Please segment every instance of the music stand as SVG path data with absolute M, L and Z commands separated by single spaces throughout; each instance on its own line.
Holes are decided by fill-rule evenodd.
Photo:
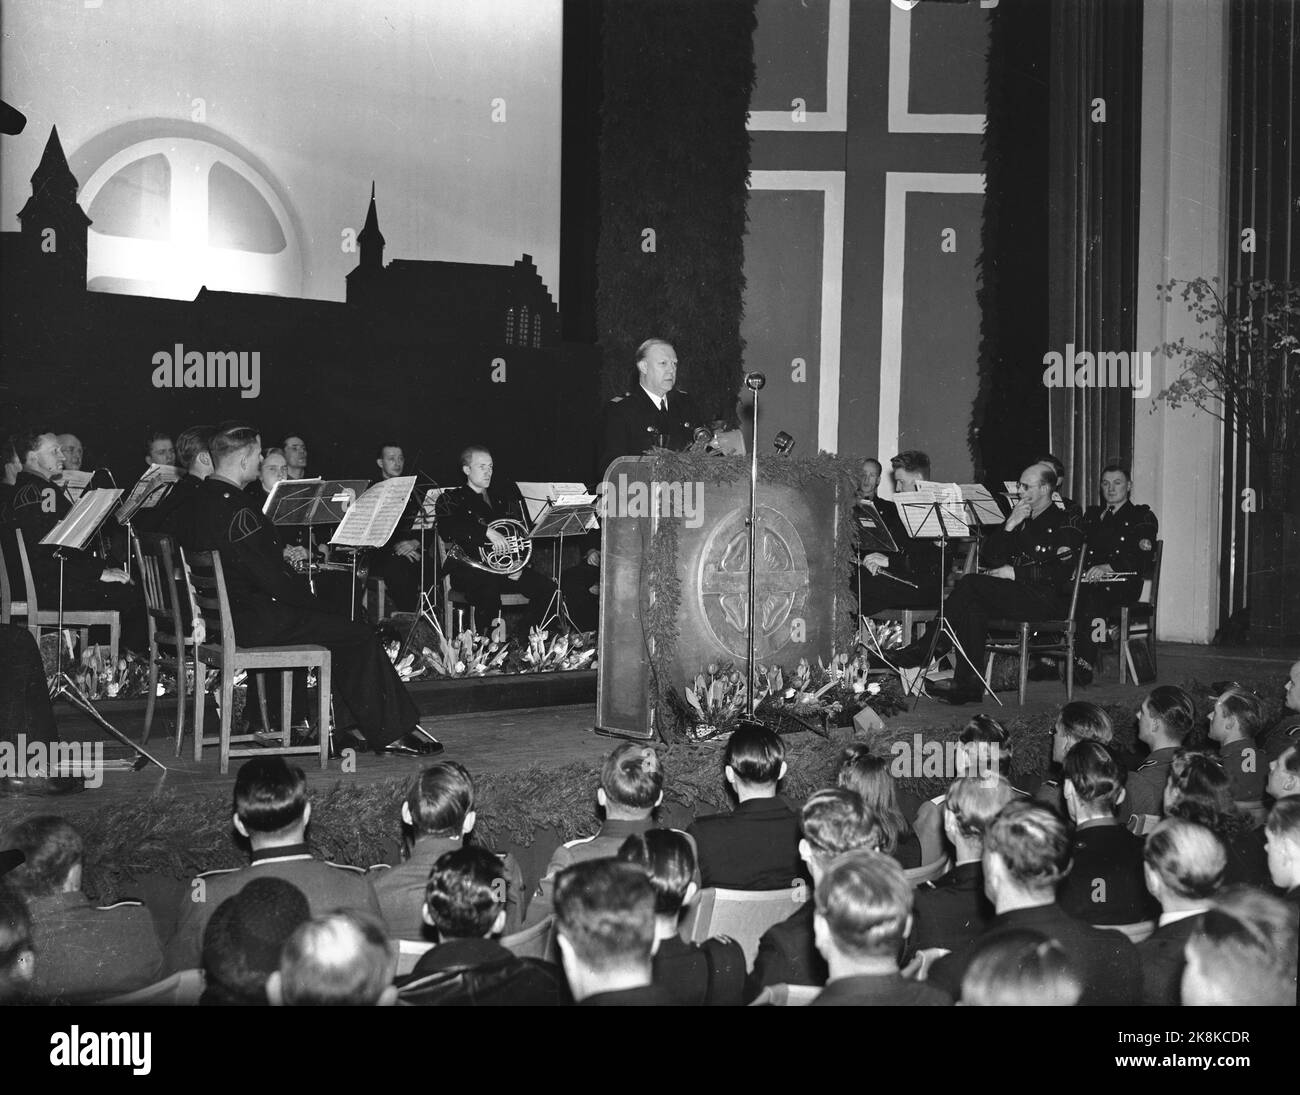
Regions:
M 530 531 L 530 539 L 557 538 L 559 542 L 554 554 L 553 575 L 555 589 L 547 605 L 545 614 L 538 626 L 544 629 L 554 620 L 559 620 L 572 630 L 578 630 L 564 605 L 561 588 L 563 540 L 566 535 L 581 535 L 600 526 L 595 514 L 596 496 L 584 494 L 561 495 L 546 502 Z
M 275 484 L 263 506 L 263 514 L 276 526 L 305 526 L 308 530 L 308 545 L 307 574 L 311 591 L 315 594 L 315 573 L 318 567 L 315 561 L 314 528 L 320 525 L 338 525 L 343 519 L 349 506 L 366 491 L 368 484 L 363 480 L 336 480 L 326 481 L 318 477 L 313 479 L 283 480 Z M 352 599 L 355 603 L 355 586 Z
M 381 547 L 391 539 L 399 522 L 404 514 L 416 481 L 416 476 L 400 476 L 379 481 L 365 489 L 361 496 L 348 501 L 343 501 L 343 514 L 328 544 L 351 552 L 351 575 L 352 579 L 351 618 L 355 619 L 356 595 L 356 571 L 359 552 L 363 549 Z
M 66 558 L 69 551 L 82 549 L 99 528 L 122 496 L 122 489 L 87 491 L 63 519 L 41 539 L 40 544 L 55 547 L 54 555 L 59 561 L 59 595 L 58 600 L 56 662 L 54 675 L 48 683 L 50 701 L 66 699 L 95 721 L 99 726 L 136 753 L 136 761 L 130 765 L 131 770 L 140 771 L 151 761 L 165 772 L 167 768 L 143 747 L 130 739 L 106 720 L 63 668 L 62 662 Z
M 433 579 L 431 584 L 426 583 L 425 571 L 426 549 L 426 532 L 433 531 L 437 542 L 437 521 L 436 504 L 444 489 L 433 482 L 427 489 L 417 508 L 411 527 L 420 534 L 420 594 L 416 614 L 400 651 L 399 660 L 408 654 L 420 621 L 424 620 L 441 633 L 441 628 L 437 621 L 436 603 L 429 593 L 430 588 L 437 589 L 439 581 L 437 553 L 435 551 Z
M 922 667 L 932 666 L 940 634 L 946 634 L 953 645 L 954 666 L 958 655 L 966 660 L 984 687 L 1001 707 L 1001 702 L 978 667 L 972 662 L 945 616 L 947 572 L 946 555 L 948 541 L 953 538 L 968 538 L 971 532 L 967 512 L 956 485 L 937 485 L 953 489 L 917 490 L 909 496 L 899 495 L 896 503 L 907 527 L 908 534 L 915 539 L 939 539 L 941 563 L 940 599 L 936 625 Z M 913 711 L 919 703 L 926 672 L 924 667 L 915 680 L 916 695 Z M 904 694 L 911 694 L 910 685 Z

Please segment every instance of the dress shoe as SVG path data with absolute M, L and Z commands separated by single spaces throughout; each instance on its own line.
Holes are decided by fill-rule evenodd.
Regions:
M 969 703 L 977 703 L 981 701 L 984 693 L 982 688 L 979 684 L 969 685 L 954 682 L 934 682 L 928 685 L 927 689 L 930 695 L 953 706 L 959 706 Z
M 444 745 L 423 731 L 412 731 L 379 751 L 383 753 L 403 756 L 426 757 L 436 756 L 444 751 Z
M 1090 685 L 1094 679 L 1094 668 L 1089 662 L 1080 657 L 1076 656 L 1074 660 L 1074 682 L 1079 685 L 1084 686 Z

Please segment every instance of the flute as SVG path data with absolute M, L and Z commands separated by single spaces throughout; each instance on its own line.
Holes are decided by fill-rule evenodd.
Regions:
M 889 572 L 887 568 L 882 567 L 877 572 L 878 575 L 886 577 L 915 589 L 919 589 L 919 585 L 915 583 L 897 576 Z M 859 557 L 858 565 L 862 567 L 861 557 Z

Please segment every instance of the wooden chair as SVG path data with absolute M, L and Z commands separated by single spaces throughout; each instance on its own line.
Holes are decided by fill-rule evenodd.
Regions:
M 448 639 L 454 638 L 457 633 L 453 628 L 453 610 L 455 606 L 462 606 L 468 610 L 469 630 L 477 630 L 474 609 L 465 595 L 453 589 L 451 582 L 451 577 L 446 568 L 447 552 L 441 537 L 438 537 L 438 546 L 440 566 L 442 574 L 442 594 L 444 625 L 444 633 Z M 502 592 L 500 596 L 502 608 L 527 606 L 530 600 L 523 594 L 506 592 Z
M 989 632 L 1011 632 L 1015 638 L 989 636 L 985 644 L 986 660 L 985 679 L 991 676 L 995 654 L 1001 653 L 1019 656 L 1019 702 L 1022 707 L 1025 701 L 1030 654 L 1054 657 L 1065 656 L 1067 701 L 1073 698 L 1076 615 L 1080 581 L 1084 572 L 1087 555 L 1086 545 L 1080 551 L 1074 574 L 1067 617 L 1059 619 L 1031 620 L 1026 621 L 998 619 L 989 621 Z M 1046 633 L 1051 637 L 1043 639 L 1035 638 L 1038 632 Z
M 175 755 L 180 757 L 184 735 L 188 668 L 190 661 L 185 651 L 195 645 L 196 635 L 192 629 L 187 630 L 181 607 L 173 541 L 166 535 L 143 534 L 132 537 L 134 552 L 146 601 L 149 656 L 149 682 L 142 742 L 147 743 L 150 736 L 156 701 L 159 664 L 166 664 L 175 671 L 177 686 L 177 717 Z
M 1150 937 L 1155 929 L 1155 923 L 1151 921 L 1123 924 L 1098 924 L 1093 926 L 1105 930 L 1118 931 L 1126 936 L 1135 944 L 1141 943 Z
M 680 933 L 685 941 L 698 943 L 719 935 L 726 935 L 736 940 L 744 950 L 747 967 L 752 967 L 762 934 L 769 928 L 790 916 L 809 896 L 808 887 L 797 886 L 771 891 L 749 891 L 722 889 L 711 887 L 702 890 L 684 918 Z
M 1128 673 L 1133 669 L 1128 643 L 1130 638 L 1140 638 L 1144 640 L 1152 670 L 1156 671 L 1156 627 L 1158 598 L 1163 550 L 1163 540 L 1156 540 L 1151 575 L 1144 582 L 1144 586 L 1139 601 L 1121 606 L 1118 646 L 1119 678 L 1121 684 L 1126 683 Z M 1136 684 L 1136 672 L 1133 676 Z
M 26 591 L 24 599 L 18 599 L 10 585 L 8 563 L 0 545 L 0 622 L 9 623 L 13 616 L 24 617 L 28 629 L 39 644 L 41 629 L 58 628 L 59 615 L 56 603 L 54 608 L 40 608 L 29 558 L 21 530 L 14 529 L 13 533 L 20 568 Z M 63 619 L 64 627 L 79 630 L 82 652 L 88 647 L 90 626 L 104 626 L 109 628 L 111 664 L 116 667 L 119 653 L 121 629 L 120 613 L 115 610 L 72 609 L 64 607 Z
M 321 769 L 328 769 L 331 655 L 324 646 L 313 644 L 243 647 L 236 644 L 225 579 L 219 552 L 187 552 L 180 550 L 189 596 L 204 624 L 205 640 L 196 646 L 196 673 L 194 759 L 200 762 L 204 745 L 220 744 L 220 773 L 228 772 L 230 758 L 319 753 Z M 263 735 L 232 735 L 234 680 L 239 671 L 282 670 L 280 731 Z M 317 745 L 295 746 L 291 745 L 292 670 L 316 668 L 318 685 Z M 220 670 L 221 727 L 218 737 L 204 737 L 204 703 L 206 688 L 203 664 Z M 279 738 L 279 747 L 232 749 L 232 743 L 259 740 L 264 737 Z
M 519 957 L 530 957 L 556 962 L 554 931 L 554 916 L 547 916 L 535 924 L 512 934 L 501 937 L 500 944 Z
M 372 575 L 366 579 L 366 598 L 368 615 L 373 623 L 379 623 L 385 616 L 387 597 L 387 584 L 383 578 Z

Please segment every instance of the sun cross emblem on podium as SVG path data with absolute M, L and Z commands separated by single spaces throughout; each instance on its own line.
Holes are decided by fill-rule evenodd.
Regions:
M 792 523 L 774 508 L 761 505 L 757 507 L 755 657 L 769 657 L 788 644 L 791 621 L 804 611 L 809 585 L 808 559 L 800 535 Z M 745 521 L 748 509 L 736 508 L 721 521 L 707 540 L 700 558 L 698 592 L 701 613 L 715 641 L 736 658 L 745 658 L 748 617 L 748 535 Z

